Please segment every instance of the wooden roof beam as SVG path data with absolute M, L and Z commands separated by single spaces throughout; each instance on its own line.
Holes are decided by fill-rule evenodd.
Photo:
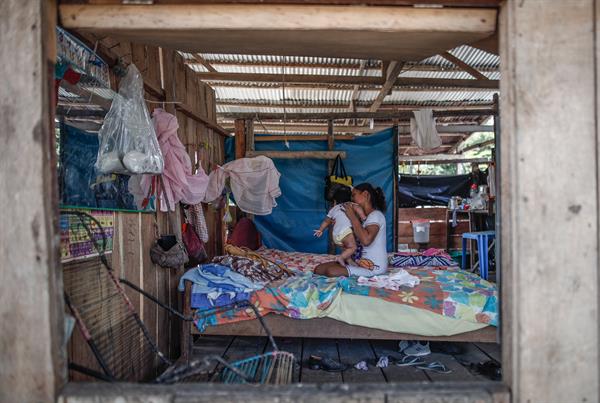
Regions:
M 379 93 L 368 110 L 370 112 L 376 112 L 379 108 L 383 102 L 384 98 L 391 93 L 394 84 L 398 78 L 398 76 L 402 70 L 404 63 L 397 61 L 390 61 L 388 65 L 384 75 L 385 81 L 382 86 Z
M 313 90 L 321 89 L 328 90 L 344 90 L 353 91 L 355 85 L 358 85 L 360 91 L 376 91 L 380 88 L 380 84 L 344 84 L 322 83 L 285 83 L 286 89 L 289 88 Z M 276 89 L 280 90 L 283 84 L 276 82 L 253 82 L 231 81 L 223 81 L 203 80 L 214 88 L 234 88 L 242 90 L 249 89 Z M 428 92 L 437 91 L 437 88 L 399 86 L 395 84 L 392 90 L 406 92 Z M 442 90 L 445 92 L 483 92 L 496 91 L 498 90 L 486 88 L 449 87 Z
M 198 53 L 192 53 L 191 55 L 194 61 L 203 66 L 210 72 L 217 72 L 217 70 L 207 61 Z
M 481 80 L 488 80 L 488 77 L 483 74 L 474 68 L 457 57 L 448 52 L 445 52 L 439 55 L 444 58 L 459 67 L 466 72 L 472 76 L 476 79 Z
M 245 113 L 222 113 L 218 115 L 223 118 L 237 118 L 252 119 L 257 118 L 264 122 L 266 120 L 283 120 L 284 118 L 288 120 L 308 120 L 351 119 L 382 119 L 391 120 L 393 119 L 406 120 L 410 119 L 413 115 L 412 111 L 380 112 L 342 112 L 320 113 L 287 113 L 284 117 L 284 113 L 261 113 L 257 112 Z M 490 116 L 496 114 L 493 108 L 483 108 L 482 109 L 464 110 L 433 110 L 433 117 L 445 117 L 482 116 Z
M 295 109 L 346 109 L 350 112 L 355 112 L 345 107 L 345 104 L 325 103 L 291 103 L 275 102 L 267 103 L 255 102 L 255 100 L 248 101 L 244 100 L 220 100 L 215 103 L 220 106 L 233 106 L 241 108 L 286 108 L 286 110 Z M 479 109 L 493 106 L 489 103 L 465 105 L 456 105 L 456 101 L 450 101 L 446 102 L 439 102 L 434 106 L 411 104 L 387 103 L 380 106 L 379 111 L 417 110 L 426 107 L 435 110 L 458 110 Z M 354 107 L 365 107 L 364 102 L 355 102 Z
M 352 93 L 350 98 L 350 102 L 348 107 L 348 111 L 351 112 L 355 112 L 356 110 L 356 104 L 359 98 L 360 86 L 360 85 L 355 84 L 352 90 Z M 358 75 L 362 77 L 364 70 L 365 72 L 366 65 L 366 61 L 361 61 L 361 67 L 359 70 Z M 346 119 L 345 124 L 348 125 L 350 120 L 351 119 Z
M 141 42 L 191 53 L 237 53 L 242 49 L 245 54 L 358 58 L 367 58 L 387 60 L 420 60 L 465 43 L 471 43 L 490 36 L 495 31 L 497 10 L 493 8 L 421 8 L 388 6 L 374 7 L 344 5 L 268 4 L 213 4 L 178 5 L 167 4 L 135 5 L 59 4 L 59 15 L 62 25 L 69 28 L 116 36 L 126 41 Z
M 290 62 L 286 63 L 286 67 L 295 67 L 321 69 L 320 68 L 373 71 L 381 71 L 381 65 L 368 65 L 366 60 L 361 60 L 358 62 L 333 64 L 329 63 L 316 62 L 312 63 Z M 236 67 L 246 67 L 255 69 L 260 68 L 280 68 L 282 65 L 267 61 L 262 62 L 254 60 L 248 60 L 234 61 L 215 59 L 209 59 L 202 57 L 214 67 L 222 66 L 227 67 L 235 66 Z M 410 67 L 410 71 L 431 72 L 453 72 L 462 71 L 461 67 L 453 66 L 448 67 L 431 64 L 416 64 L 413 62 L 407 62 L 404 67 Z M 472 66 L 481 72 L 499 72 L 499 67 L 481 66 Z M 184 64 L 191 65 L 195 65 L 202 64 L 192 59 L 187 59 Z M 361 69 L 361 64 L 365 64 L 364 69 Z
M 246 157 L 266 156 L 272 159 L 325 159 L 329 160 L 334 159 L 339 155 L 342 160 L 346 158 L 346 151 L 256 151 L 252 150 L 246 152 Z
M 447 126 L 439 125 L 436 127 L 440 136 L 457 137 L 464 133 L 483 132 L 493 132 L 493 126 L 467 125 L 453 125 Z M 390 128 L 392 125 L 377 125 L 372 129 L 368 127 L 341 125 L 334 125 L 334 133 L 352 133 L 356 134 L 363 133 L 373 133 Z M 287 124 L 285 127 L 286 132 L 327 133 L 327 125 L 299 125 L 295 124 L 291 125 Z M 264 130 L 276 132 L 283 132 L 284 126 L 280 124 L 274 125 L 264 123 L 262 126 Z M 401 126 L 399 129 L 400 136 L 410 136 L 410 129 L 406 126 Z M 222 124 L 223 129 L 234 132 L 234 125 L 230 124 Z
M 285 76 L 286 85 L 290 83 L 302 84 L 311 83 L 345 84 L 356 85 L 388 85 L 390 88 L 394 86 L 406 86 L 440 88 L 451 87 L 474 88 L 499 89 L 499 80 L 446 79 L 430 78 L 404 77 L 399 77 L 390 82 L 381 77 L 361 76 L 321 75 L 313 75 L 309 74 L 299 75 L 290 74 Z M 282 74 L 244 73 L 204 73 L 200 72 L 196 74 L 203 80 L 210 81 L 234 81 L 282 83 Z
M 408 162 L 424 164 L 438 164 L 461 163 L 479 163 L 483 164 L 491 162 L 488 158 L 458 158 L 455 156 L 448 155 L 448 156 L 443 155 L 421 156 L 402 156 L 402 155 L 398 157 L 399 162 Z

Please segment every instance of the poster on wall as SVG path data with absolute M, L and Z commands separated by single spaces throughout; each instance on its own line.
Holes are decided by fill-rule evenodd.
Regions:
M 60 124 L 59 177 L 61 207 L 71 207 L 111 210 L 130 211 L 140 211 L 134 200 L 134 196 L 128 191 L 128 182 L 131 176 L 116 174 L 101 175 L 97 172 L 95 166 L 98 153 L 99 141 L 97 133 L 85 131 L 63 123 Z M 154 201 L 151 197 L 144 211 L 154 211 Z
M 61 261 L 65 262 L 88 257 L 97 256 L 97 252 L 94 245 L 81 221 L 77 216 L 66 214 L 60 214 Z M 106 237 L 106 252 L 111 252 L 113 248 L 114 226 L 114 211 L 90 210 L 79 210 L 91 215 L 100 223 Z M 102 243 L 102 236 L 101 231 L 97 228 L 92 229 L 92 235 L 95 241 Z

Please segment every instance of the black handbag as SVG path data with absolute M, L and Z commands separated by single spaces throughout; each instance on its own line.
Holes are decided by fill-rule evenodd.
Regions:
M 336 156 L 336 157 L 330 173 L 325 179 L 325 189 L 324 196 L 326 201 L 332 201 L 333 196 L 338 189 L 343 186 L 348 187 L 352 187 L 352 177 L 347 174 L 342 160 L 340 156 Z

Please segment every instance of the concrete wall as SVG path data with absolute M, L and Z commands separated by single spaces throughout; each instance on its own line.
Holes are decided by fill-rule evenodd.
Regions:
M 598 187 L 597 90 L 597 2 L 590 0 L 566 1 L 518 0 L 505 2 L 500 18 L 501 50 L 501 114 L 502 280 L 504 373 L 516 402 L 598 402 Z
M 0 5 L 0 75 L 2 82 L 0 93 L 0 367 L 0 402 L 24 402 L 51 401 L 64 379 L 65 371 L 64 349 L 62 349 L 63 330 L 62 277 L 60 272 L 56 214 L 57 208 L 54 145 L 51 104 L 52 91 L 51 87 L 54 65 L 54 28 L 56 8 L 52 1 L 38 0 L 2 0 Z

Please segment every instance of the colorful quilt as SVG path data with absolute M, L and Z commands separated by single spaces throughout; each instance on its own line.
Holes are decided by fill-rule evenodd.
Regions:
M 263 289 L 255 292 L 251 300 L 257 307 L 262 316 L 272 312 L 300 319 L 307 319 L 327 316 L 327 309 L 340 292 L 372 297 L 427 310 L 447 317 L 497 326 L 498 320 L 498 306 L 496 286 L 474 274 L 463 271 L 455 267 L 403 267 L 410 273 L 420 278 L 420 284 L 413 288 L 403 287 L 397 291 L 370 287 L 358 284 L 356 277 L 329 278 L 313 275 L 312 271 L 317 264 L 332 260 L 331 256 L 293 252 L 289 253 L 280 251 L 263 249 L 258 252 L 271 260 L 279 260 L 290 268 L 302 272 L 298 276 L 272 283 Z M 244 320 L 253 319 L 254 315 L 250 308 L 211 316 L 197 321 L 198 328 L 203 331 L 206 325 L 216 325 Z
M 308 319 L 326 316 L 326 311 L 333 301 L 342 290 L 338 283 L 338 279 L 314 276 L 309 272 L 290 278 L 272 283 L 264 288 L 253 293 L 251 301 L 257 308 L 260 314 L 264 316 L 269 313 L 278 313 L 296 319 Z M 207 325 L 215 325 L 251 319 L 255 317 L 252 309 L 248 308 L 244 310 L 231 311 L 218 314 L 199 319 L 195 322 L 200 331 L 204 330 Z
M 336 256 L 324 254 L 315 254 L 299 252 L 287 252 L 279 250 L 262 248 L 256 251 L 262 256 L 278 263 L 284 263 L 289 269 L 297 271 L 311 271 L 318 265 L 322 263 L 334 261 Z

